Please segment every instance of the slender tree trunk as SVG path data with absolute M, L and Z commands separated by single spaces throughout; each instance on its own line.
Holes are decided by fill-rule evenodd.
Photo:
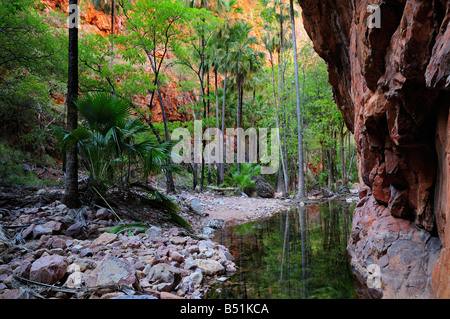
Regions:
M 114 59 L 114 30 L 115 12 L 115 0 L 112 0 L 111 3 L 111 52 L 110 67 L 112 67 Z
M 236 76 L 237 92 L 237 122 L 236 129 L 239 129 L 241 126 L 241 113 L 242 115 L 241 108 L 241 88 L 240 81 L 241 83 L 241 78 L 240 74 L 241 70 L 240 65 Z M 238 149 L 240 144 L 241 140 L 240 132 L 241 131 L 237 130 L 237 141 Z M 239 158 L 237 158 L 237 170 L 239 174 L 241 170 L 241 166 L 239 162 Z
M 281 142 L 280 135 L 278 135 L 278 141 L 280 149 L 280 155 L 282 164 L 282 168 L 284 180 L 284 184 L 283 195 L 285 195 L 288 191 L 288 181 L 286 165 L 283 154 L 283 148 Z M 269 50 L 271 64 L 272 76 L 272 83 L 274 100 L 275 108 L 276 122 L 276 126 L 279 130 L 278 108 L 276 91 L 275 90 L 275 80 L 273 60 L 272 52 L 270 51 Z
M 223 91 L 223 96 L 222 115 L 222 119 L 221 128 L 223 136 L 222 143 L 223 156 L 221 160 L 220 169 L 220 183 L 223 183 L 224 179 L 224 168 L 225 162 L 224 164 L 225 158 L 225 117 L 226 97 L 227 77 L 227 73 L 225 72 L 224 84 Z
M 252 113 L 251 122 L 251 126 L 253 129 L 255 122 L 255 106 L 256 94 L 256 90 L 257 89 L 253 88 L 253 92 L 252 105 Z
M 286 138 L 287 131 L 285 103 L 285 81 L 284 72 L 285 70 L 283 58 L 284 50 L 284 22 L 283 15 L 282 4 L 280 1 L 280 50 L 278 58 L 279 60 L 279 76 L 280 98 L 280 102 L 282 113 L 278 121 L 281 126 L 282 137 L 283 145 L 280 140 L 281 151 L 281 155 L 284 163 L 284 175 L 285 181 L 284 183 L 285 187 L 284 194 L 289 194 L 289 188 L 288 163 L 286 147 L 287 147 L 287 136 Z
M 165 132 L 165 140 L 169 142 L 170 138 L 165 110 L 163 99 L 161 92 L 159 80 L 158 82 L 157 89 L 161 107 Z M 175 191 L 175 187 L 172 174 L 170 171 L 166 171 L 166 189 L 167 193 L 174 193 Z M 170 160 L 168 159 L 167 158 L 166 163 L 168 165 L 170 164 Z
M 304 199 L 305 195 L 304 169 L 303 156 L 303 145 L 302 130 L 303 126 L 302 122 L 300 89 L 299 86 L 300 85 L 299 81 L 298 62 L 297 51 L 295 21 L 293 5 L 293 0 L 290 0 L 290 13 L 292 28 L 292 36 L 294 55 L 295 80 L 296 92 L 297 121 L 298 123 L 298 149 L 299 171 L 298 192 L 296 197 Z
M 69 27 L 68 69 L 68 81 L 67 88 L 68 88 L 66 101 L 67 105 L 67 130 L 72 131 L 77 128 L 78 122 L 78 110 L 75 104 L 78 94 L 78 42 L 78 26 Z M 76 208 L 81 206 L 78 190 L 78 155 L 77 146 L 76 144 L 68 149 L 66 156 L 65 187 L 65 193 L 61 200 L 68 208 Z M 70 0 L 69 5 L 78 5 L 77 0 Z
M 207 72 L 207 114 L 208 119 L 210 116 L 210 98 L 209 100 L 210 92 L 210 76 L 209 67 L 208 65 Z M 211 173 L 211 159 L 208 154 L 208 184 L 212 184 Z M 209 121 L 207 124 L 207 129 L 209 129 Z M 205 142 L 206 144 L 206 141 Z
M 219 138 L 219 107 L 218 88 L 218 75 L 217 70 L 214 70 L 215 82 L 215 99 L 216 125 L 216 139 L 218 143 L 220 143 Z M 221 181 L 220 176 L 220 170 L 221 164 L 217 162 L 216 166 L 217 176 L 217 185 L 220 185 Z M 218 151 L 218 149 L 219 145 L 217 145 L 216 151 Z

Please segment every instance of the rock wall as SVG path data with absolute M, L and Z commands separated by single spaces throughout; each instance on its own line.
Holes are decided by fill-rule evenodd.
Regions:
M 329 79 L 334 91 L 335 99 L 348 127 L 355 135 L 362 186 L 360 190 L 361 201 L 354 214 L 352 235 L 348 247 L 356 277 L 360 284 L 359 295 L 367 297 L 402 298 L 450 298 L 450 221 L 450 202 L 448 194 L 450 190 L 450 124 L 449 117 L 450 95 L 450 1 L 446 0 L 303 0 L 298 2 L 302 8 L 304 26 L 318 53 L 328 64 Z M 368 276 L 367 268 L 371 263 L 381 267 L 381 289 L 368 289 L 365 283 Z M 373 19 L 369 4 L 378 4 L 380 28 L 370 28 L 367 21 Z

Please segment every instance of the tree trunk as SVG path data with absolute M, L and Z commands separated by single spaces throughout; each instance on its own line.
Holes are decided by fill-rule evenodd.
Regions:
M 241 113 L 242 115 L 241 108 L 241 88 L 240 81 L 241 83 L 241 78 L 240 71 L 241 73 L 241 69 L 239 66 L 238 72 L 236 76 L 237 92 L 237 120 L 236 129 L 239 129 L 241 126 Z M 241 131 L 237 130 L 237 144 L 239 149 L 240 142 L 241 140 L 240 132 Z M 239 158 L 237 158 L 237 170 L 239 174 L 241 170 L 241 166 L 239 162 Z
M 159 80 L 157 86 L 157 87 L 161 108 L 163 118 L 165 133 L 165 140 L 169 142 L 170 138 L 165 110 L 163 99 L 161 92 Z M 174 193 L 175 191 L 175 187 L 172 174 L 170 171 L 166 171 L 166 189 L 167 193 Z M 168 165 L 170 164 L 170 160 L 168 159 L 167 158 L 166 163 Z
M 115 11 L 115 0 L 112 0 L 111 3 L 111 54 L 110 63 L 110 67 L 112 67 L 114 59 L 114 29 Z
M 292 28 L 292 36 L 294 55 L 295 80 L 296 92 L 297 121 L 298 123 L 298 147 L 299 173 L 298 189 L 297 198 L 304 198 L 305 196 L 304 168 L 303 158 L 303 154 L 302 121 L 301 106 L 299 82 L 298 62 L 296 41 L 295 24 L 294 12 L 293 5 L 293 0 L 290 0 L 290 12 Z
M 215 100 L 216 124 L 216 139 L 218 143 L 220 143 L 219 138 L 219 108 L 218 89 L 218 77 L 217 70 L 214 70 L 215 80 Z M 217 162 L 216 166 L 217 176 L 217 185 L 220 185 L 221 181 L 220 176 L 220 168 L 221 164 Z M 219 147 L 219 145 L 216 146 Z M 216 151 L 218 151 L 217 148 Z
M 78 42 L 78 26 L 69 27 L 68 69 L 68 88 L 66 101 L 67 105 L 67 130 L 72 131 L 77 128 L 78 122 L 78 110 L 75 104 L 78 94 Z M 66 156 L 65 187 L 65 193 L 61 200 L 68 208 L 76 208 L 81 206 L 78 190 L 78 157 L 77 146 L 76 144 L 68 149 Z M 70 0 L 69 5 L 78 5 L 77 0 Z
M 227 73 L 225 72 L 224 84 L 223 91 L 223 96 L 222 115 L 222 119 L 221 128 L 223 136 L 222 141 L 222 145 L 223 155 L 225 155 L 225 116 L 226 96 L 227 77 Z M 221 160 L 220 169 L 220 184 L 224 182 L 224 167 L 225 163 L 224 162 L 224 157 L 226 156 L 222 156 Z

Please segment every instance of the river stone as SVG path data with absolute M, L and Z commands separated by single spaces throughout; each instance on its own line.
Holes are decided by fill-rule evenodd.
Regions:
M 92 287 L 114 285 L 123 284 L 128 285 L 132 285 L 137 279 L 136 275 L 136 271 L 133 266 L 127 261 L 123 259 L 118 258 L 111 255 L 106 255 L 100 263 L 87 277 L 85 282 L 87 287 Z
M 275 190 L 272 185 L 267 182 L 263 177 L 259 176 L 253 176 L 251 179 L 255 182 L 256 186 L 256 191 L 257 195 L 263 198 L 274 198 L 275 196 Z
M 58 255 L 51 255 L 49 256 L 42 257 L 33 262 L 31 267 L 29 276 L 30 280 L 36 281 L 47 284 L 54 284 L 64 277 L 68 266 L 68 262 L 66 258 Z
M 147 238 L 151 239 L 155 237 L 162 236 L 160 235 L 164 232 L 163 231 L 160 227 L 154 226 L 152 225 L 146 232 L 146 234 Z
M 65 286 L 69 288 L 81 288 L 83 283 L 84 275 L 83 273 L 79 271 L 76 271 L 69 275 L 69 276 L 66 281 Z
M 162 263 L 161 263 L 149 268 L 148 266 L 144 269 L 144 273 L 146 273 L 150 281 L 154 282 L 157 281 L 164 283 L 173 283 L 175 279 L 175 275 L 180 275 L 180 271 L 176 268 L 170 265 Z
M 190 202 L 190 207 L 193 211 L 202 216 L 206 216 L 204 204 L 197 199 L 195 198 L 193 198 Z
M 167 292 L 172 290 L 178 285 L 181 280 L 181 274 L 180 270 L 170 265 L 161 263 L 150 268 L 150 270 L 148 266 L 144 269 L 144 273 L 148 275 L 149 282 L 153 282 L 158 283 L 158 290 Z
M 104 233 L 101 235 L 96 239 L 92 242 L 91 247 L 99 245 L 106 245 L 113 242 L 117 239 L 118 236 L 116 234 L 108 233 Z
M 211 275 L 223 273 L 225 269 L 220 263 L 214 260 L 210 259 L 196 259 L 195 262 L 198 268 L 199 268 L 207 275 Z

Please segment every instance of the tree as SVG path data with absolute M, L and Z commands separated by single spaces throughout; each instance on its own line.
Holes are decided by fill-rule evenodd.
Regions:
M 154 139 L 145 138 L 149 128 L 139 120 L 131 118 L 131 104 L 126 100 L 109 93 L 99 92 L 82 97 L 75 103 L 83 119 L 82 125 L 70 132 L 55 126 L 55 132 L 59 139 L 61 148 L 65 150 L 75 145 L 80 149 L 83 156 L 83 162 L 89 175 L 88 192 L 106 195 L 110 188 L 118 186 L 122 193 L 129 193 L 131 187 L 135 186 L 144 190 L 155 206 L 174 213 L 178 208 L 173 202 L 171 198 L 160 193 L 148 185 L 143 186 L 134 179 L 137 170 L 141 170 L 145 178 L 150 174 L 156 174 L 162 171 L 180 172 L 178 168 L 172 165 L 166 165 L 166 160 L 171 157 L 171 152 L 174 142 L 169 141 L 159 145 Z
M 67 35 L 60 30 L 51 26 L 41 14 L 35 0 L 20 0 L 14 1 L 0 0 L 0 136 L 10 144 L 25 149 L 35 155 L 43 155 L 50 144 L 50 136 L 43 129 L 43 118 L 57 118 L 60 114 L 51 109 L 51 96 L 58 95 L 62 96 L 66 89 L 67 69 Z
M 252 46 L 259 43 L 255 37 L 249 35 L 252 28 L 251 26 L 245 23 L 236 23 L 233 27 L 231 32 L 233 36 L 230 45 L 230 66 L 233 73 L 235 73 L 236 78 L 237 96 L 237 104 L 236 127 L 241 129 L 242 125 L 242 120 L 243 112 L 242 108 L 243 104 L 243 97 L 244 81 L 253 73 L 257 71 L 261 64 L 261 60 L 263 57 L 263 53 L 254 49 Z M 237 142 L 240 146 L 241 137 L 238 130 L 237 137 Z M 238 172 L 240 172 L 240 162 L 237 165 Z
M 69 16 L 76 21 L 69 21 L 73 23 L 69 28 L 68 70 L 67 99 L 66 97 L 67 111 L 67 127 L 68 131 L 74 131 L 78 125 L 78 111 L 75 103 L 78 95 L 78 27 L 77 23 L 78 7 L 75 7 L 72 12 L 69 12 Z M 75 208 L 81 205 L 78 192 L 78 156 L 77 145 L 73 145 L 67 150 L 66 157 L 65 188 L 65 194 L 60 201 L 70 208 Z M 69 5 L 73 6 L 78 6 L 78 0 L 70 0 Z
M 219 14 L 224 20 L 224 26 L 218 30 L 216 37 L 218 45 L 217 53 L 219 56 L 219 60 L 220 68 L 218 69 L 220 73 L 224 74 L 223 88 L 222 105 L 221 132 L 225 132 L 225 118 L 226 102 L 227 86 L 228 74 L 230 70 L 229 64 L 230 62 L 229 49 L 232 38 L 231 27 L 233 23 L 239 21 L 239 20 L 233 17 L 237 13 L 242 13 L 242 9 L 237 6 L 237 0 L 225 0 L 219 3 L 217 10 Z M 218 179 L 222 184 L 224 180 L 224 169 L 225 167 L 223 161 L 219 166 Z M 225 150 L 225 134 L 222 141 L 222 149 Z
M 173 0 L 153 1 L 138 0 L 132 3 L 125 0 L 118 1 L 127 19 L 128 32 L 123 33 L 120 39 L 121 43 L 129 48 L 124 57 L 129 60 L 139 63 L 149 63 L 154 77 L 152 86 L 150 89 L 150 103 L 147 105 L 150 112 L 155 94 L 157 94 L 159 99 L 163 119 L 165 134 L 165 140 L 169 141 L 170 137 L 164 103 L 161 91 L 161 76 L 163 64 L 171 47 L 176 46 L 176 42 L 181 40 L 183 36 L 183 30 L 182 26 L 184 22 L 190 20 L 185 16 L 188 12 L 186 7 L 178 1 Z M 167 192 L 171 193 L 175 192 L 175 188 L 171 172 L 166 172 L 166 180 Z M 151 126 L 151 116 L 147 116 L 147 123 Z
M 297 198 L 305 198 L 304 168 L 303 161 L 303 138 L 301 106 L 300 86 L 299 79 L 298 64 L 297 49 L 297 45 L 295 23 L 294 9 L 293 4 L 293 0 L 290 0 L 290 14 L 292 29 L 292 37 L 294 56 L 295 83 L 296 91 L 296 106 L 297 112 L 298 132 L 297 130 L 298 138 L 298 150 L 299 170 L 298 174 L 299 174 L 298 189 Z

